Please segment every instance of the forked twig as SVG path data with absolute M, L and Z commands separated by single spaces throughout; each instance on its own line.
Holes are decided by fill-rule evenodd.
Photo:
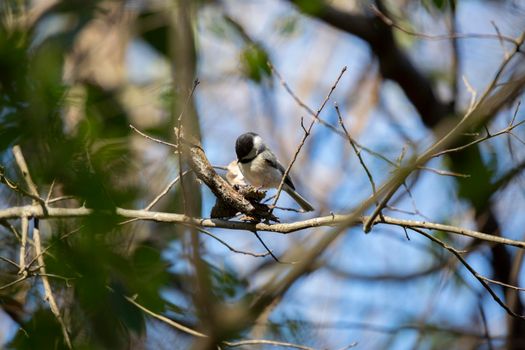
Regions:
M 39 218 L 33 218 L 33 239 L 35 248 L 35 252 L 39 266 L 40 274 L 39 274 L 43 284 L 45 299 L 49 304 L 51 310 L 57 320 L 60 324 L 66 346 L 70 349 L 72 349 L 72 345 L 66 325 L 63 319 L 52 291 L 48 278 L 46 274 L 44 256 L 43 258 L 41 238 L 39 227 Z M 30 175 L 27 164 L 23 155 L 20 147 L 17 145 L 13 147 L 13 153 L 17 164 L 22 173 L 30 191 L 34 196 L 39 197 L 37 188 Z M 40 202 L 34 198 L 33 205 L 39 203 L 42 208 L 43 213 L 48 213 L 45 201 Z M 20 268 L 26 271 L 22 276 L 26 278 L 27 270 L 21 260 Z M 23 216 L 21 220 L 25 220 Z
M 282 177 L 274 200 L 272 206 L 275 206 L 278 200 L 283 187 L 285 181 L 288 176 L 291 169 L 297 158 L 299 153 L 304 145 L 306 140 L 310 134 L 313 127 L 316 121 L 319 121 L 319 116 L 321 112 L 324 108 L 338 84 L 343 75 L 346 72 L 347 68 L 345 65 L 341 71 L 338 76 L 324 100 L 319 109 L 315 113 L 314 117 L 307 130 L 303 124 L 303 119 L 301 119 L 301 125 L 303 129 L 304 133 L 303 137 L 300 142 L 297 148 L 291 161 L 285 171 Z
M 412 31 L 405 28 L 395 22 L 391 19 L 374 5 L 370 5 L 371 9 L 377 17 L 378 17 L 387 25 L 405 33 L 406 34 L 430 40 L 438 40 L 461 39 L 491 39 L 508 42 L 518 46 L 518 41 L 512 37 L 504 36 L 499 33 L 497 35 L 491 34 L 464 33 L 459 33 L 440 35 L 434 35 Z
M 337 103 L 335 103 L 335 109 L 337 113 L 340 125 L 345 133 L 350 144 L 355 153 L 358 158 L 361 165 L 365 171 L 366 173 L 372 188 L 372 192 L 374 196 L 376 193 L 376 187 L 371 173 L 365 163 L 361 155 L 361 153 L 357 148 L 355 143 L 353 139 L 350 135 L 345 126 L 343 121 L 342 116 Z
M 492 289 L 484 277 L 481 276 L 462 256 L 460 252 L 456 249 L 430 234 L 422 230 L 415 228 L 411 227 L 409 229 L 422 235 L 434 242 L 438 244 L 453 254 L 469 272 L 472 276 L 476 278 L 481 284 L 489 293 L 496 302 L 498 304 L 510 315 L 521 319 L 525 319 L 525 315 L 520 315 L 510 309 Z
M 136 127 L 131 124 L 129 124 L 129 127 L 137 133 L 142 136 L 154 142 L 168 146 L 174 148 L 176 151 L 178 148 L 179 147 L 175 144 L 158 139 L 150 136 L 137 129 Z
M 321 124 L 329 129 L 337 135 L 344 138 L 347 136 L 335 126 L 327 122 L 318 115 L 295 94 L 279 72 L 269 61 L 268 65 L 274 75 L 278 78 L 281 85 L 285 90 L 296 102 L 300 107 L 304 109 L 307 113 Z M 370 154 L 384 161 L 390 165 L 395 166 L 396 164 L 392 161 L 383 155 L 361 144 L 359 144 L 355 139 L 354 142 L 357 147 Z
M 269 252 L 271 251 L 267 251 L 266 253 L 262 253 L 260 254 L 236 249 L 220 238 L 214 234 L 209 231 L 202 228 L 196 227 L 195 228 L 196 230 L 214 239 L 227 248 L 232 252 L 255 257 L 265 257 L 273 253 Z

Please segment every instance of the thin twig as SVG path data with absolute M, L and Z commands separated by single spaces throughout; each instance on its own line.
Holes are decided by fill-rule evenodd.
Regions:
M 158 320 L 163 322 L 183 332 L 196 337 L 205 338 L 208 336 L 176 322 L 169 318 L 154 312 L 148 309 L 134 300 L 132 297 L 124 296 L 126 300 L 147 314 Z
M 515 39 L 507 36 L 496 35 L 492 34 L 463 33 L 459 33 L 440 35 L 433 35 L 417 32 L 412 31 L 405 28 L 396 23 L 382 12 L 374 5 L 370 5 L 370 7 L 375 14 L 387 25 L 391 27 L 395 28 L 409 35 L 419 37 L 424 39 L 433 40 L 465 39 L 486 39 L 503 40 L 518 46 L 519 42 Z
M 144 209 L 145 211 L 149 211 L 162 197 L 166 195 L 175 184 L 181 179 L 180 175 L 174 179 L 165 187 L 163 191 L 158 194 Z M 118 224 L 122 225 L 127 224 L 139 220 L 137 219 L 129 219 Z M 192 170 L 187 170 L 183 172 L 182 176 L 184 176 Z
M 42 252 L 42 246 L 39 227 L 39 219 L 34 217 L 33 220 L 33 240 L 38 263 L 40 266 L 40 276 L 44 289 L 44 298 L 49 304 L 51 310 L 61 327 L 64 338 L 64 342 L 69 349 L 72 349 L 72 345 L 66 325 L 61 315 L 50 285 L 48 278 L 46 274 L 44 258 Z M 37 188 L 31 177 L 24 157 L 20 147 L 17 145 L 13 147 L 13 153 L 18 166 L 22 173 L 30 192 L 37 197 L 39 197 Z M 43 212 L 46 213 L 48 212 L 45 201 L 39 201 L 35 199 L 33 201 L 33 206 L 39 203 Z M 25 263 L 20 266 L 26 271 Z M 22 220 L 27 219 L 27 216 L 23 216 Z
M 498 304 L 510 315 L 521 319 L 525 319 L 525 316 L 517 314 L 506 305 L 492 289 L 485 279 L 480 276 L 477 272 L 462 256 L 460 252 L 453 247 L 449 245 L 432 235 L 422 230 L 412 227 L 411 230 L 418 233 L 422 235 L 441 246 L 453 254 L 471 274 L 474 277 L 478 280 L 481 284 L 489 293 L 496 302 Z
M 29 189 L 30 196 L 33 200 L 41 205 L 44 211 L 46 211 L 46 204 L 45 200 L 41 198 L 36 188 L 36 186 L 31 177 L 29 173 L 28 167 L 23 155 L 21 149 L 19 145 L 15 145 L 12 150 L 15 160 Z
M 178 330 L 190 335 L 200 338 L 207 338 L 208 335 L 197 331 L 183 325 L 167 317 L 160 314 L 156 313 L 145 307 L 139 303 L 133 298 L 126 296 L 123 297 L 133 305 L 152 317 Z M 284 342 L 270 340 L 258 339 L 252 339 L 250 340 L 243 340 L 235 342 L 224 341 L 220 343 L 229 347 L 233 347 L 249 345 L 253 345 L 262 344 L 289 347 L 298 349 L 309 350 L 314 350 L 311 348 L 296 344 Z
M 404 209 L 399 208 L 391 205 L 386 205 L 385 208 L 391 211 L 397 212 L 410 215 L 413 216 L 418 216 L 421 214 L 417 211 L 412 211 Z
M 164 141 L 150 136 L 142 132 L 136 128 L 131 124 L 130 123 L 129 127 L 136 132 L 142 136 L 154 142 L 168 146 L 173 148 L 177 150 L 177 145 L 175 144 Z
M 50 204 L 51 204 L 62 201 L 71 199 L 75 199 L 76 198 L 75 196 L 65 195 L 66 196 L 61 196 L 50 199 L 45 202 L 49 205 Z
M 0 225 L 4 226 L 6 228 L 10 231 L 11 231 L 18 241 L 21 241 L 21 234 L 17 231 L 16 227 L 3 218 L 1 221 L 0 219 Z
M 269 61 L 268 65 L 274 75 L 278 78 L 281 85 L 285 90 L 294 100 L 297 104 L 322 125 L 326 127 L 336 134 L 344 138 L 347 136 L 335 126 L 327 122 L 319 116 L 295 94 L 279 72 Z M 359 148 L 368 153 L 372 155 L 381 159 L 390 165 L 395 167 L 395 163 L 383 155 L 378 152 L 374 151 L 367 147 L 360 144 L 354 140 L 354 142 Z
M 513 139 L 515 139 L 522 144 L 525 145 L 525 141 L 520 138 L 516 135 L 514 133 L 510 132 L 509 135 L 513 137 L 515 138 Z
M 486 339 L 486 335 L 466 329 L 462 329 L 459 327 L 444 327 L 433 324 L 417 322 L 413 323 L 395 324 L 394 326 L 390 326 L 364 322 L 341 321 L 332 323 L 315 321 L 314 324 L 305 320 L 290 320 L 290 323 L 274 323 L 275 326 L 284 328 L 289 327 L 289 324 L 301 324 L 307 327 L 315 327 L 315 329 L 339 329 L 347 331 L 349 329 L 362 329 L 371 332 L 375 332 L 391 334 L 396 334 L 403 330 L 413 330 L 428 333 L 447 333 L 458 336 L 477 339 Z M 507 338 L 507 335 L 502 334 L 491 336 L 491 339 L 496 340 L 503 340 Z
M 508 288 L 519 291 L 525 291 L 525 288 L 516 286 L 502 282 L 485 277 L 480 275 L 479 277 L 484 280 L 490 283 L 495 284 Z
M 49 188 L 48 193 L 46 197 L 45 202 L 47 204 L 49 204 L 49 201 L 51 197 L 54 187 L 55 183 L 55 179 L 54 178 Z
M 318 117 L 333 93 L 343 75 L 346 72 L 347 68 L 345 65 L 341 71 L 338 76 L 324 100 L 319 109 L 315 112 L 314 117 L 308 128 L 309 129 L 304 128 L 303 121 L 301 118 L 301 125 L 303 129 L 304 133 L 303 137 L 296 150 L 291 162 L 290 162 L 283 175 L 280 183 L 276 193 L 274 201 L 272 205 L 275 206 L 278 200 L 284 184 L 286 179 L 288 176 L 291 169 L 297 158 L 299 153 L 304 145 L 307 138 L 310 134 L 313 126 L 319 119 Z
M 32 194 L 31 192 L 27 191 L 14 181 L 8 179 L 5 175 L 3 166 L 0 166 L 0 183 L 4 183 L 7 187 L 14 191 L 19 193 L 24 196 L 28 197 L 39 202 L 40 203 L 45 203 L 45 201 L 37 195 Z
M 13 266 L 18 270 L 20 269 L 20 265 L 15 262 L 12 260 L 8 258 L 0 256 L 0 260 L 1 260 L 8 263 Z
M 433 158 L 446 154 L 463 150 L 467 148 L 485 141 L 498 136 L 505 134 L 511 134 L 512 130 L 524 124 L 525 120 L 523 120 L 514 124 L 510 124 L 503 129 L 495 133 L 490 133 L 489 131 L 486 135 L 468 143 L 464 145 L 453 148 L 443 150 L 432 155 Z M 512 121 L 514 123 L 514 117 Z
M 414 197 L 410 188 L 406 183 L 405 181 L 402 186 L 403 186 L 411 202 L 412 207 L 415 214 L 425 219 L 430 221 L 426 215 L 425 215 L 419 210 Z
M 269 340 L 241 340 L 243 341 L 231 342 L 226 341 L 222 343 L 228 347 L 235 347 L 253 345 L 267 345 L 283 347 L 298 349 L 303 350 L 315 350 L 314 348 L 297 344 L 285 342 Z
M 252 231 L 256 237 L 266 250 L 272 257 L 275 261 L 279 263 L 281 262 L 273 253 L 268 247 L 262 239 L 258 234 L 256 230 L 255 230 L 253 231 Z
M 182 174 L 178 176 L 174 179 L 165 187 L 163 191 L 158 194 L 144 209 L 145 210 L 150 210 L 163 196 L 167 194 L 172 187 L 181 179 L 181 175 L 183 177 L 191 171 L 192 170 L 187 170 L 182 173 Z
M 428 171 L 444 176 L 468 178 L 472 176 L 469 174 L 464 174 L 445 170 L 432 168 L 431 167 L 423 166 L 419 166 L 418 169 Z
M 38 219 L 34 219 L 33 235 L 33 239 L 35 243 L 35 252 L 38 257 L 37 260 L 40 266 L 39 273 L 44 289 L 45 298 L 48 302 L 51 310 L 57 319 L 61 327 L 64 338 L 66 345 L 69 349 L 72 349 L 72 345 L 66 325 L 63 319 L 54 296 L 51 287 L 46 271 L 44 259 L 43 254 L 41 247 L 41 243 L 40 232 L 38 223 Z
M 57 241 L 55 241 L 50 244 L 40 252 L 41 253 L 35 255 L 29 263 L 28 263 L 26 268 L 28 269 L 36 262 L 37 262 L 40 257 L 44 255 L 55 245 Z M 80 226 L 80 227 L 69 232 L 63 235 L 58 240 L 62 240 L 68 237 L 73 234 L 79 232 L 82 228 L 83 230 L 84 226 Z
M 508 59 L 509 53 L 507 50 L 507 49 L 504 44 L 504 40 L 505 40 L 498 27 L 494 21 L 492 19 L 490 22 L 494 28 L 497 34 L 500 44 L 501 47 L 504 52 L 504 57 Z
M 278 210 L 289 211 L 298 213 L 302 213 L 305 211 L 303 210 L 292 208 L 276 206 L 273 206 L 273 208 Z
M 226 242 L 209 231 L 202 228 L 196 227 L 197 230 L 202 233 L 211 237 L 216 240 L 227 248 L 232 252 L 256 257 L 265 257 L 271 254 L 271 252 L 261 253 L 254 253 L 246 251 L 240 250 L 234 248 Z
M 22 275 L 22 276 L 15 280 L 11 282 L 4 285 L 0 286 L 0 290 L 3 290 L 8 288 L 14 285 L 23 281 L 28 278 L 29 278 L 29 275 Z
M 467 110 L 467 113 L 471 112 L 473 109 L 476 103 L 477 92 L 472 86 L 465 75 L 462 76 L 463 82 L 467 90 L 471 95 L 471 100 L 470 98 L 469 106 Z
M 22 275 L 26 275 L 27 273 L 25 260 L 26 258 L 26 248 L 27 244 L 28 228 L 28 220 L 27 216 L 22 216 L 21 219 L 21 241 L 20 245 L 19 262 L 19 274 Z
M 483 309 L 483 306 L 480 299 L 478 302 L 478 306 L 483 326 L 484 334 L 488 347 L 489 350 L 493 350 L 493 348 L 488 325 L 485 313 Z
M 372 192 L 374 196 L 376 193 L 376 187 L 371 173 L 364 162 L 360 152 L 357 148 L 354 141 L 347 130 L 345 126 L 343 121 L 342 116 L 337 103 L 335 103 L 335 109 L 337 113 L 339 121 L 339 123 L 347 137 L 348 140 L 354 152 L 358 158 L 361 165 L 365 171 L 366 173 L 372 188 Z
M 518 113 L 521 105 L 521 101 L 520 99 L 517 103 L 516 107 L 513 114 L 512 118 L 509 124 L 509 125 L 513 125 L 514 124 Z
M 503 72 L 513 57 L 519 50 L 520 45 L 525 41 L 525 30 L 518 39 L 518 44 L 514 51 L 509 57 L 501 63 L 493 79 L 488 85 L 481 97 L 476 103 L 472 110 L 465 114 L 463 118 L 450 129 L 441 137 L 421 154 L 409 162 L 403 167 L 398 168 L 397 173 L 379 189 L 380 194 L 384 194 L 380 202 L 371 214 L 369 219 L 363 225 L 363 231 L 367 234 L 370 230 L 374 221 L 396 192 L 409 175 L 419 166 L 426 164 L 430 159 L 441 153 L 442 150 L 455 141 L 458 136 L 469 127 L 473 127 L 475 123 L 483 124 L 486 119 L 495 114 L 493 113 L 487 113 L 481 109 L 486 106 L 493 109 L 501 107 L 502 102 L 514 94 L 521 90 L 522 84 L 516 82 L 513 86 L 507 87 L 507 90 L 499 90 L 496 94 L 492 94 L 494 88 Z M 525 77 L 521 76 L 521 81 L 525 80 Z

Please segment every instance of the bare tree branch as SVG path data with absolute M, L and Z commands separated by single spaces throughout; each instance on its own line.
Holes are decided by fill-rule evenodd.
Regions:
M 491 95 L 492 89 L 495 85 L 499 77 L 509 61 L 517 52 L 516 50 L 508 59 L 503 61 L 493 80 L 489 84 L 480 100 L 477 102 L 471 112 L 466 114 L 459 123 L 457 123 L 451 128 L 444 122 L 440 124 L 444 129 L 436 129 L 437 141 L 424 152 L 404 167 L 397 170 L 395 175 L 379 190 L 386 192 L 380 203 L 375 209 L 370 218 L 363 226 L 364 232 L 369 232 L 373 221 L 392 197 L 399 187 L 412 172 L 416 168 L 423 165 L 436 154 L 446 149 L 457 141 L 458 137 L 464 132 L 477 126 L 482 125 L 495 116 L 496 112 L 504 105 L 515 98 L 518 94 L 522 92 L 525 86 L 525 74 L 522 73 L 517 80 L 502 87 L 495 93 Z M 525 31 L 520 38 L 520 43 L 525 39 Z
M 431 83 L 420 71 L 407 55 L 399 47 L 395 40 L 390 26 L 384 23 L 380 18 L 346 12 L 337 9 L 324 1 L 319 1 L 319 10 L 315 13 L 315 17 L 334 27 L 358 37 L 367 42 L 378 59 L 381 73 L 384 78 L 397 82 L 407 96 L 414 105 L 427 126 L 435 126 L 447 114 L 448 108 L 446 104 L 439 100 L 433 91 Z M 287 0 L 297 5 L 301 9 L 301 0 Z
M 373 13 L 379 17 L 385 24 L 391 27 L 395 28 L 404 33 L 413 36 L 429 40 L 438 40 L 461 39 L 488 39 L 503 41 L 514 44 L 514 45 L 518 45 L 516 39 L 511 37 L 501 35 L 499 31 L 496 26 L 497 34 L 489 34 L 467 33 L 454 33 L 443 35 L 435 35 L 412 31 L 403 27 L 387 16 L 386 14 L 379 10 L 377 6 L 371 5 L 370 7 Z
M 303 126 L 304 134 L 302 139 L 298 146 L 290 163 L 283 174 L 272 206 L 275 206 L 279 198 L 282 188 L 287 177 L 292 167 L 296 160 L 298 155 L 302 148 L 307 138 L 310 134 L 314 124 L 318 119 L 318 117 L 321 112 L 330 98 L 332 94 L 335 90 L 340 80 L 347 69 L 346 65 L 341 71 L 321 105 L 319 109 L 315 113 L 314 118 L 306 130 L 302 124 L 302 119 L 300 124 Z
M 39 225 L 38 218 L 33 217 L 33 239 L 38 263 L 40 267 L 40 275 L 44 289 L 45 300 L 49 303 L 50 308 L 60 325 L 64 338 L 64 342 L 69 349 L 72 349 L 72 345 L 68 331 L 57 304 L 54 296 L 46 273 L 44 257 L 43 258 Z M 17 145 L 13 147 L 13 153 L 18 166 L 24 177 L 30 191 L 33 195 L 39 198 L 38 191 L 36 186 L 32 179 L 20 147 Z M 39 203 L 43 213 L 47 212 L 47 207 L 44 201 L 33 200 L 33 205 Z M 20 268 L 25 270 L 25 264 L 22 260 L 20 263 Z M 22 216 L 22 220 L 27 220 L 27 216 Z
M 461 252 L 430 234 L 427 233 L 422 230 L 414 228 L 409 228 L 412 230 L 422 235 L 443 247 L 457 257 L 458 259 L 463 265 L 481 284 L 489 293 L 498 304 L 510 315 L 521 319 L 525 319 L 525 315 L 520 315 L 511 310 L 492 289 L 487 282 L 488 281 L 484 278 L 462 257 Z
M 213 228 L 253 231 L 263 231 L 286 234 L 306 229 L 327 226 L 333 226 L 348 223 L 353 214 L 323 216 L 290 223 L 277 223 L 271 224 L 263 222 L 258 223 L 204 218 L 192 218 L 182 214 L 116 208 L 115 214 L 125 218 L 160 222 L 192 225 L 196 227 Z M 410 228 L 422 228 L 433 229 L 469 237 L 493 243 L 509 245 L 525 249 L 525 242 L 510 239 L 450 225 L 421 221 L 399 219 L 386 216 L 375 218 L 373 224 L 384 224 Z M 75 208 L 47 208 L 48 212 L 44 214 L 41 207 L 37 205 L 14 207 L 0 210 L 0 219 L 13 219 L 29 215 L 33 217 L 43 219 L 85 217 L 94 214 L 93 210 L 85 207 Z M 356 225 L 370 220 L 370 216 L 363 216 L 352 221 L 350 225 Z
M 145 307 L 132 298 L 125 296 L 125 299 L 148 315 L 180 331 L 198 338 L 207 338 L 208 335 L 194 330 L 179 323 L 163 315 L 154 312 Z M 247 340 L 243 340 L 231 342 L 232 341 L 224 341 L 220 343 L 227 347 L 235 347 L 251 345 L 265 345 L 278 346 L 306 350 L 314 350 L 314 348 L 292 343 L 279 341 L 260 339 L 249 339 Z M 355 343 L 344 348 L 346 349 L 355 346 Z

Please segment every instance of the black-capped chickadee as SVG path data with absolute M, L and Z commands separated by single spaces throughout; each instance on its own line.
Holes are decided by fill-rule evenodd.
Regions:
M 249 132 L 241 135 L 237 138 L 235 148 L 237 156 L 239 168 L 247 181 L 253 186 L 261 188 L 278 188 L 280 184 L 285 171 L 284 167 L 280 164 L 273 152 L 268 148 L 260 136 L 253 132 Z M 296 192 L 295 187 L 288 175 L 285 179 L 282 189 L 290 195 L 301 207 L 305 211 L 314 211 L 313 207 L 309 202 Z

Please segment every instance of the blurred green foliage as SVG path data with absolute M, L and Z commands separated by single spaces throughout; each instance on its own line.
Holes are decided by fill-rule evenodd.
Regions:
M 66 349 L 66 347 L 62 340 L 62 332 L 59 323 L 49 309 L 38 309 L 27 322 L 22 325 L 23 329 L 18 332 L 13 340 L 9 345 L 10 348 L 15 349 Z
M 454 9 L 456 5 L 456 0 L 422 0 L 422 4 L 428 9 L 431 11 L 432 9 L 436 9 L 441 12 L 443 12 L 450 8 L 450 9 Z
M 219 268 L 215 266 L 211 263 L 207 261 L 207 265 L 210 272 L 211 281 L 213 286 L 212 291 L 215 297 L 223 301 L 232 301 L 237 300 L 246 295 L 248 285 L 248 281 L 239 277 L 236 271 L 226 266 Z
M 294 2 L 298 7 L 300 10 L 306 14 L 314 16 L 320 14 L 323 10 L 326 3 L 325 0 L 295 0 Z
M 497 167 L 497 159 L 493 158 L 488 162 L 484 162 L 478 148 L 471 147 L 462 151 L 451 154 L 453 161 L 451 165 L 453 171 L 462 174 L 466 174 L 470 177 L 460 177 L 457 179 L 458 187 L 458 195 L 462 198 L 469 201 L 478 212 L 483 212 L 489 204 L 489 200 L 494 193 L 494 189 L 491 184 L 494 177 L 494 171 Z
M 107 90 L 99 86 L 84 84 L 86 98 L 80 106 L 85 117 L 72 130 L 63 123 L 68 87 L 63 83 L 62 76 L 65 55 L 84 24 L 91 20 L 95 2 L 88 6 L 82 1 L 64 1 L 49 9 L 43 17 L 66 13 L 76 18 L 76 25 L 65 32 L 35 43 L 33 38 L 39 23 L 24 30 L 0 26 L 0 143 L 1 159 L 10 174 L 17 175 L 11 156 L 11 148 L 15 143 L 21 146 L 33 178 L 41 191 L 49 187 L 52 182 L 65 194 L 75 196 L 80 204 L 95 210 L 93 215 L 81 220 L 58 220 L 46 223 L 44 234 L 51 234 L 51 238 L 45 241 L 45 263 L 51 282 L 76 348 L 129 348 L 134 337 L 139 337 L 145 328 L 144 313 L 124 298 L 135 296 L 138 302 L 154 311 L 161 312 L 165 309 L 160 293 L 174 276 L 170 272 L 159 245 L 145 241 L 137 245 L 128 245 L 135 229 L 130 226 L 121 226 L 113 211 L 117 205 L 132 207 L 140 194 L 135 185 L 136 181 L 123 181 L 133 172 L 129 142 L 129 117 L 118 99 L 116 91 Z M 60 326 L 40 295 L 36 292 L 35 296 L 28 296 L 37 307 L 25 315 L 18 331 L 8 347 L 19 349 L 57 349 L 65 347 Z M 15 286 L 6 292 L 19 293 L 21 286 Z M 2 251 L 7 252 L 12 247 L 2 247 Z M 20 176 L 16 182 L 24 184 Z M 39 281 L 34 287 L 40 289 Z
M 247 44 L 242 52 L 241 57 L 241 61 L 243 65 L 243 71 L 246 77 L 258 83 L 262 81 L 263 78 L 271 75 L 271 71 L 268 65 L 269 59 L 268 55 L 264 49 L 260 46 L 254 43 L 250 44 Z
M 143 337 L 146 327 L 145 313 L 126 299 L 131 298 L 153 312 L 182 314 L 185 319 L 192 319 L 195 309 L 181 300 L 166 300 L 163 296 L 164 291 L 176 291 L 184 296 L 183 300 L 190 300 L 193 293 L 187 282 L 192 280 L 185 272 L 174 272 L 164 256 L 167 240 L 176 241 L 187 229 L 171 225 L 123 225 L 115 213 L 116 206 L 133 208 L 145 200 L 150 200 L 152 195 L 140 180 L 131 148 L 130 116 L 121 101 L 119 89 L 108 89 L 91 82 L 79 81 L 83 93 L 80 101 L 72 101 L 69 95 L 70 87 L 63 82 L 63 70 L 66 54 L 73 46 L 83 28 L 97 15 L 106 11 L 95 2 L 61 1 L 49 9 L 30 28 L 0 25 L 0 152 L 1 166 L 5 167 L 7 176 L 24 185 L 11 156 L 11 149 L 16 143 L 21 146 L 33 179 L 41 192 L 48 190 L 52 182 L 59 194 L 74 196 L 74 201 L 60 203 L 67 207 L 85 206 L 94 210 L 93 215 L 80 219 L 60 219 L 41 222 L 44 237 L 45 266 L 75 348 L 80 349 L 119 348 L 134 348 L 134 341 Z M 15 317 L 20 327 L 7 347 L 15 349 L 60 349 L 65 347 L 60 325 L 42 297 L 41 282 L 34 276 L 25 284 L 18 284 L 3 291 L 2 300 L 33 304 L 35 308 L 27 308 L 22 316 Z M 205 261 L 215 298 L 227 302 L 246 296 L 247 283 L 227 267 L 219 268 Z M 157 23 L 152 27 L 138 27 L 139 36 L 160 54 L 169 59 L 168 19 L 165 13 L 146 11 L 139 14 L 137 23 Z M 259 45 L 247 44 L 241 59 L 247 77 L 257 82 L 269 74 L 267 53 Z M 61 32 L 37 39 L 43 22 L 56 20 L 60 16 L 67 16 L 67 24 Z M 177 189 L 164 204 L 163 210 L 182 212 L 182 193 Z M 167 88 L 160 98 L 163 108 L 171 114 L 175 108 L 174 88 Z M 172 126 L 161 123 L 148 128 L 147 132 L 162 138 L 172 138 Z M 17 239 L 4 239 L 6 245 L 0 248 L 2 256 L 15 256 L 19 246 Z M 83 117 L 73 121 L 67 119 L 67 112 L 72 103 Z M 18 271 L 6 269 L 2 279 L 3 284 L 14 280 Z M 12 204 L 29 203 L 30 199 L 13 196 L 10 191 L 8 199 L 16 199 Z M 181 250 L 174 259 L 185 259 Z

